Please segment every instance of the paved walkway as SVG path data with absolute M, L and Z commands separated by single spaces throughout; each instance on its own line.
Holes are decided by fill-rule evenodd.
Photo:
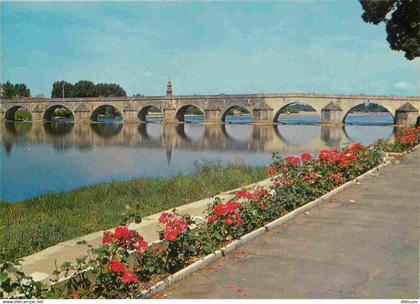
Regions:
M 175 284 L 167 290 L 157 295 L 156 298 L 400 298 L 419 298 L 419 215 L 420 193 L 420 149 L 408 155 L 398 164 L 385 167 L 378 175 L 364 179 L 360 185 L 354 185 L 336 195 L 328 202 L 304 215 L 300 215 L 285 224 L 242 246 L 210 266 Z

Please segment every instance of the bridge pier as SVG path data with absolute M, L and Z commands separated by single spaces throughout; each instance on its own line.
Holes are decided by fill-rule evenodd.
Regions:
M 264 104 L 260 106 L 256 106 L 253 110 L 253 123 L 273 123 L 273 109 Z
M 179 122 L 176 117 L 176 115 L 177 111 L 175 107 L 165 107 L 163 110 L 163 115 L 164 117 L 163 122 L 166 123 L 177 123 Z
M 416 125 L 418 120 L 419 112 L 415 107 L 408 103 L 405 103 L 405 104 L 398 108 L 395 112 L 395 125 Z
M 138 123 L 139 121 L 138 114 L 137 116 L 137 111 L 133 110 L 124 110 L 123 113 L 123 118 L 124 122 L 129 123 Z
M 43 121 L 44 117 L 43 119 L 43 112 L 39 111 L 32 111 L 31 113 L 32 117 L 32 121 Z
M 90 122 L 90 115 L 91 115 L 90 111 L 76 111 L 73 113 L 74 117 L 74 122 L 78 122 L 77 123 L 81 122 L 85 123 L 86 122 Z
M 336 104 L 332 102 L 331 102 L 321 110 L 321 122 L 322 124 L 331 125 L 339 125 L 343 123 L 342 120 L 343 119 L 341 107 Z
M 222 121 L 222 114 L 220 109 L 216 107 L 210 107 L 204 110 L 204 123 L 221 123 Z

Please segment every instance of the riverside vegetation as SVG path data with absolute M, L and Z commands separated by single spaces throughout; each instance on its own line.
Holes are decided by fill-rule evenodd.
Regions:
M 205 218 L 193 220 L 188 216 L 179 214 L 175 211 L 162 213 L 159 220 L 162 224 L 161 238 L 162 242 L 153 246 L 147 244 L 137 231 L 131 230 L 126 226 L 119 226 L 113 231 L 104 232 L 102 244 L 99 248 L 91 249 L 88 256 L 79 258 L 76 263 L 64 263 L 54 274 L 54 279 L 71 274 L 70 279 L 65 282 L 48 288 L 34 281 L 18 270 L 19 261 L 4 262 L 0 267 L 0 297 L 43 298 L 51 297 L 68 298 L 139 298 L 143 296 L 142 290 L 210 253 L 251 231 L 317 198 L 380 164 L 383 155 L 382 144 L 368 145 L 355 144 L 340 150 L 332 149 L 324 149 L 315 157 L 305 152 L 299 157 L 289 156 L 284 159 L 275 154 L 272 165 L 268 169 L 272 182 L 271 186 L 237 191 L 235 197 L 225 203 L 216 198 L 209 206 Z M 404 150 L 410 149 L 419 143 L 420 128 L 404 131 L 402 140 L 397 137 L 394 145 Z
M 64 241 L 97 231 L 117 226 L 127 217 L 139 219 L 139 215 L 146 216 L 191 202 L 215 195 L 219 193 L 255 182 L 268 177 L 266 169 L 262 167 L 253 168 L 245 165 L 240 165 L 229 164 L 224 166 L 219 162 L 209 162 L 205 161 L 196 165 L 195 173 L 191 175 L 176 175 L 170 178 L 135 179 L 123 182 L 114 182 L 84 187 L 70 192 L 50 194 L 36 197 L 16 203 L 0 202 L 0 262 L 10 259 L 28 255 Z

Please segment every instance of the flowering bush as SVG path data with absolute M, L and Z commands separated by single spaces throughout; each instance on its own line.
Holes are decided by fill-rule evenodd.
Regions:
M 95 249 L 91 249 L 88 256 L 77 259 L 76 264 L 68 263 L 64 263 L 55 273 L 57 279 L 61 276 L 70 276 L 70 280 L 66 283 L 65 289 L 59 292 L 61 297 L 78 298 L 97 298 L 101 297 L 110 298 L 130 298 L 137 297 L 140 293 L 140 281 L 142 270 L 142 266 L 138 263 L 132 257 L 140 258 L 148 249 L 148 245 L 136 230 L 131 230 L 126 226 L 121 226 L 116 228 L 114 232 L 108 231 L 104 233 L 101 246 Z
M 190 227 L 188 225 L 193 223 L 188 216 L 182 216 L 176 213 L 175 209 L 171 212 L 163 212 L 158 222 L 165 224 L 165 228 L 161 234 L 161 239 L 168 241 L 166 260 L 168 272 L 173 272 L 185 266 L 194 254 L 196 250 Z
M 414 147 L 420 143 L 420 126 L 416 128 L 406 128 L 401 131 L 395 136 L 395 140 L 391 142 L 386 142 L 382 140 L 378 140 L 376 144 L 379 147 L 384 151 L 389 152 L 393 152 L 400 153 L 408 150 Z
M 221 203 L 220 199 L 216 199 L 210 206 L 207 221 L 210 232 L 214 237 L 222 242 L 226 240 L 231 240 L 231 239 L 240 237 L 244 233 L 243 224 L 244 221 L 240 213 L 243 206 L 239 201 L 234 200 L 230 200 L 225 203 Z

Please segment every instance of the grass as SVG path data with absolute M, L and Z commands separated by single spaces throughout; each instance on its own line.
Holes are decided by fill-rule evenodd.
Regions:
M 194 175 L 177 175 L 169 178 L 139 179 L 123 182 L 113 182 L 85 187 L 69 192 L 45 195 L 15 203 L 0 202 L 0 261 L 29 255 L 56 244 L 60 242 L 100 230 L 112 228 L 120 224 L 127 210 L 127 206 L 138 206 L 138 210 L 141 216 L 146 216 L 204 198 L 261 180 L 268 177 L 265 167 L 252 168 L 242 165 L 231 165 L 223 166 L 219 163 L 207 163 L 198 165 Z

